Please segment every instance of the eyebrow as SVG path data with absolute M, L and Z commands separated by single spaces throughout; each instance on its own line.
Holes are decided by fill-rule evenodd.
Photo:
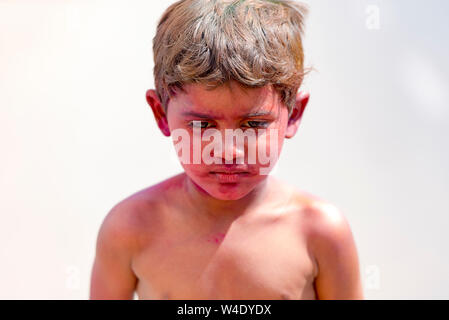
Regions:
M 220 116 L 217 116 L 209 114 L 200 113 L 191 111 L 187 111 L 182 113 L 182 116 L 191 116 L 204 119 L 221 119 L 224 117 Z M 273 114 L 272 112 L 268 111 L 263 111 L 261 112 L 254 112 L 245 114 L 240 117 L 242 118 L 246 118 L 262 116 L 272 116 Z

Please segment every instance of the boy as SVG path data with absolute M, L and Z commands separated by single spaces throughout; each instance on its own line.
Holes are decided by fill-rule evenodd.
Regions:
M 363 299 L 357 251 L 349 225 L 344 216 L 332 205 L 282 182 L 268 174 L 281 151 L 284 138 L 291 138 L 295 135 L 310 95 L 299 90 L 304 75 L 302 37 L 305 6 L 289 0 L 258 0 L 236 1 L 214 0 L 181 0 L 171 5 L 161 17 L 153 43 L 155 66 L 154 70 L 156 90 L 148 90 L 146 96 L 159 128 L 165 136 L 173 136 L 184 172 L 134 194 L 114 206 L 105 218 L 99 232 L 91 281 L 90 299 L 132 299 L 135 291 L 140 299 Z M 234 132 L 239 144 L 223 140 L 229 130 Z M 204 142 L 213 137 L 214 149 Z M 262 156 L 268 153 L 270 157 L 267 165 Z

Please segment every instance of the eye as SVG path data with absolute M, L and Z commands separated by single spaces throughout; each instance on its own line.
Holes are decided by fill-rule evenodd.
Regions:
M 190 121 L 188 124 L 188 126 L 193 128 L 194 126 L 194 122 L 198 123 L 199 122 L 201 130 L 202 129 L 208 128 L 207 127 L 207 125 L 211 123 L 210 122 L 204 121 L 194 120 L 194 121 Z
M 266 121 L 248 121 L 246 122 L 250 128 L 264 128 L 268 127 L 269 123 Z

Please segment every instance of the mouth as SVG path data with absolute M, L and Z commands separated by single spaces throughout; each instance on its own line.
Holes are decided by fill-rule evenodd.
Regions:
M 237 183 L 241 178 L 249 176 L 249 172 L 243 171 L 223 171 L 219 172 L 217 171 L 215 172 L 210 172 L 211 175 L 216 178 L 219 182 L 224 183 Z

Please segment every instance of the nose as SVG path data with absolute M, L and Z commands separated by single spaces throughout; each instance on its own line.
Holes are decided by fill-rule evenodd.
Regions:
M 245 156 L 245 148 L 244 144 L 240 145 L 234 141 L 237 140 L 233 137 L 228 139 L 223 138 L 221 151 L 219 147 L 219 153 L 213 156 L 220 158 L 222 164 L 227 167 L 231 167 L 235 164 L 244 164 Z

